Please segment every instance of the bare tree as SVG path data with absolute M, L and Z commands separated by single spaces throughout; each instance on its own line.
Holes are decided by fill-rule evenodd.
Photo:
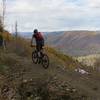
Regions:
M 16 20 L 15 25 L 15 36 L 17 40 L 18 34 L 18 24 Z
M 4 28 L 5 24 L 4 26 L 5 20 L 5 16 L 6 4 L 6 0 L 2 0 L 2 9 L 1 22 L 1 33 L 3 34 L 5 32 Z M 2 43 L 4 50 L 6 46 L 6 41 L 3 36 L 3 45 Z
M 3 25 L 1 15 L 0 18 L 0 32 L 3 32 Z
M 0 15 L 0 30 L 3 34 L 4 25 L 5 17 L 6 3 L 6 0 L 2 0 L 2 6 L 1 4 L 2 8 L 2 11 Z
M 4 26 L 5 19 L 6 7 L 6 0 L 2 0 L 2 11 L 3 9 L 2 13 L 2 17 L 3 19 L 2 18 L 3 24 L 3 28 Z

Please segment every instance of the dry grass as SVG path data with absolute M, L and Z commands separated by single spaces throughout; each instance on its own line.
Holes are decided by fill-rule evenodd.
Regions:
M 20 56 L 22 56 L 25 57 L 23 56 L 30 57 L 32 50 L 32 48 L 30 46 L 30 42 L 29 41 L 24 39 L 25 38 L 18 37 L 17 40 L 14 36 L 13 38 L 9 43 L 7 46 L 7 49 L 10 51 L 8 52 L 13 52 L 19 55 Z M 9 50 L 10 47 L 12 49 Z
M 57 62 L 56 61 L 56 64 L 59 60 L 61 64 L 67 66 L 67 68 L 69 68 L 73 70 L 74 69 L 77 67 L 80 67 L 81 65 L 78 61 L 73 59 L 73 57 L 63 54 L 60 52 L 59 52 L 53 48 L 49 47 L 46 47 L 46 49 L 49 55 L 53 54 L 52 55 L 54 60 L 55 58 Z

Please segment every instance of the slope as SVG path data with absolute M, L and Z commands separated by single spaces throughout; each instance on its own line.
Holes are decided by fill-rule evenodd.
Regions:
M 53 46 L 57 48 L 67 54 L 74 56 L 81 56 L 93 54 L 100 53 L 100 32 L 92 31 L 67 31 L 65 32 L 64 32 L 60 34 L 56 35 L 54 34 L 50 34 L 46 37 L 49 37 L 47 38 L 48 44 Z

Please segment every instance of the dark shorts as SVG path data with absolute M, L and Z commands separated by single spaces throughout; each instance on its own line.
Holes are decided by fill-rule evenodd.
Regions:
M 40 51 L 44 45 L 44 40 L 39 40 L 37 41 L 36 42 L 36 47 L 37 51 Z

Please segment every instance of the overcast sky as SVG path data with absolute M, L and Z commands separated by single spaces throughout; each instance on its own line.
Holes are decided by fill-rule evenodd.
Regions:
M 5 23 L 6 29 L 10 30 L 10 31 L 14 30 L 14 24 L 17 19 L 18 23 L 18 27 L 19 31 L 33 31 L 34 28 L 38 28 L 41 31 L 51 31 L 68 30 L 89 30 L 95 30 L 100 29 L 100 0 L 6 0 L 6 18 Z M 0 0 L 0 4 L 2 4 L 2 0 Z M 1 6 L 0 8 L 0 13 L 1 11 Z

